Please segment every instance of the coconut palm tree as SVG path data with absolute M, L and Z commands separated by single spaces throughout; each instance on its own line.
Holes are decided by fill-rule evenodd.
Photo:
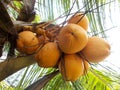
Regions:
M 105 26 L 107 25 L 106 20 L 110 19 L 112 24 L 112 20 L 110 16 L 111 14 L 110 8 L 111 9 L 113 4 L 119 3 L 120 2 L 116 0 L 110 1 L 112 0 L 55 0 L 28 0 L 1 0 L 0 3 L 1 4 L 0 11 L 0 50 L 1 60 L 3 60 L 0 64 L 0 89 L 3 90 L 57 90 L 119 90 L 120 88 L 119 74 L 114 69 L 110 68 L 115 66 L 111 64 L 109 65 L 105 65 L 101 63 L 93 64 L 95 63 L 90 63 L 91 68 L 89 70 L 85 76 L 81 76 L 77 81 L 73 82 L 69 81 L 65 81 L 62 76 L 59 72 L 57 68 L 45 68 L 39 67 L 35 60 L 34 59 L 34 55 L 27 55 L 22 53 L 22 54 L 16 50 L 16 40 L 18 37 L 18 33 L 22 31 L 24 29 L 28 29 L 33 32 L 35 32 L 29 28 L 44 27 L 45 27 L 46 31 L 48 28 L 48 31 L 52 28 L 56 26 L 64 26 L 69 18 L 70 17 L 76 13 L 81 12 L 88 17 L 89 21 L 89 27 L 88 32 L 87 32 L 89 36 L 98 36 L 107 39 L 106 31 L 111 30 L 111 28 L 114 28 L 114 25 L 110 27 Z M 116 69 L 120 70 L 120 67 Z M 105 18 L 108 17 L 110 18 Z

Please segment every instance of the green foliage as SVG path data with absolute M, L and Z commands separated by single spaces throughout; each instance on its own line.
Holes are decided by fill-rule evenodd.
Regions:
M 24 69 L 23 73 L 24 73 L 22 76 L 21 80 L 19 82 L 16 86 L 15 90 L 19 90 L 20 88 L 24 89 L 25 88 L 40 78 L 41 78 L 45 75 L 50 73 L 54 71 L 54 69 L 52 68 L 47 68 L 49 69 L 45 68 L 41 68 L 37 66 L 39 65 L 34 64 L 36 65 L 33 65 Z M 14 83 L 14 82 L 13 81 L 13 83 Z
M 13 1 L 13 5 L 18 7 L 15 8 L 21 9 L 23 6 L 23 4 L 17 1 Z
M 4 81 L 3 81 L 1 82 L 0 83 L 0 90 L 14 90 L 14 88 L 12 87 Z
M 69 10 L 71 5 L 70 6 L 71 2 L 70 0 L 61 0 L 61 3 L 64 9 L 65 10 Z
M 66 81 L 64 81 L 60 73 L 59 75 L 58 75 L 51 80 L 43 89 L 44 90 L 57 90 L 55 89 L 60 90 L 113 90 L 111 89 L 115 90 L 115 88 L 117 88 L 112 85 L 113 83 L 111 82 L 113 82 L 112 78 L 110 78 L 102 73 L 102 72 L 97 70 L 93 70 L 91 69 L 85 76 L 81 76 L 80 79 L 74 82 Z
M 84 82 L 83 82 L 83 85 L 86 87 L 87 90 L 111 90 L 110 84 L 111 84 L 111 79 L 108 77 L 102 74 L 100 71 L 94 71 L 94 73 L 96 73 L 96 75 L 91 72 L 88 73 L 86 76 L 83 77 L 82 79 Z M 96 72 L 97 72 L 97 73 Z
M 10 4 L 12 5 L 7 6 L 9 7 L 8 10 L 9 14 L 10 13 L 12 19 L 16 19 L 18 15 L 20 10 L 23 6 L 23 3 L 22 2 L 14 1 Z
M 40 17 L 39 15 L 35 15 L 35 18 L 32 23 L 39 23 L 41 18 Z

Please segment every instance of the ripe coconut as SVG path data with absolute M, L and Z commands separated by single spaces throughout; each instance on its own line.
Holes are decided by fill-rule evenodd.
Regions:
M 73 54 L 80 51 L 81 50 L 85 47 L 88 41 L 88 37 L 86 31 L 81 27 L 75 24 L 69 24 L 65 26 L 61 29 L 61 30 L 57 38 L 58 40 L 58 44 L 60 48 L 64 53 L 69 54 Z
M 75 81 L 81 76 L 82 76 L 84 68 L 82 58 L 81 58 L 76 54 L 67 54 L 69 55 L 65 55 L 63 59 L 62 58 L 60 62 L 59 63 L 59 67 L 58 65 L 59 70 L 61 73 L 63 77 L 66 81 Z
M 68 23 L 72 23 L 80 25 L 80 26 L 86 30 L 88 29 L 89 21 L 86 15 L 82 13 L 78 13 L 74 15 L 68 20 Z
M 36 53 L 35 58 L 37 61 L 39 66 L 46 68 L 50 67 L 54 67 L 57 63 L 60 57 L 61 53 L 57 45 L 57 43 L 53 42 L 49 42 L 47 43 Z
M 104 60 L 110 53 L 110 45 L 107 43 L 109 42 L 107 42 L 102 38 L 96 37 L 98 36 L 92 36 L 94 37 L 90 37 L 88 40 L 88 42 L 86 46 L 80 53 L 82 53 L 83 56 L 89 61 L 95 63 L 97 63 Z
M 30 54 L 34 53 L 39 46 L 39 42 L 38 39 L 33 32 L 29 31 L 22 31 L 24 32 L 20 32 L 18 35 L 17 42 L 17 50 L 23 53 Z

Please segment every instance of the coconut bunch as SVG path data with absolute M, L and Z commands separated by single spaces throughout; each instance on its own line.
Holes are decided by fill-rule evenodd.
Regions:
M 18 38 L 16 39 L 17 45 L 16 43 L 16 48 L 20 53 L 29 55 L 33 54 L 35 58 L 36 61 L 40 67 L 48 68 L 55 67 L 56 67 L 56 66 L 61 55 L 61 52 L 56 41 L 56 36 L 58 33 L 58 29 L 60 28 L 56 25 L 50 24 L 50 25 L 47 23 L 41 23 L 43 24 L 39 24 L 33 27 L 31 26 L 24 26 L 22 31 L 19 33 L 18 34 Z
M 52 29 L 46 30 L 37 26 L 36 30 L 27 30 L 23 31 L 18 34 L 17 43 L 17 50 L 22 53 L 29 54 L 34 54 L 36 62 L 37 62 L 40 67 L 49 68 L 58 68 L 64 79 L 64 80 L 69 81 L 75 81 L 81 76 L 85 75 L 88 71 L 90 67 L 89 63 L 98 63 L 104 60 L 110 53 L 110 45 L 102 38 L 95 36 L 89 37 L 87 33 L 88 26 L 89 22 L 87 16 L 82 13 L 78 13 L 74 15 L 68 20 L 68 22 L 65 26 L 61 27 L 58 28 L 60 29 Z

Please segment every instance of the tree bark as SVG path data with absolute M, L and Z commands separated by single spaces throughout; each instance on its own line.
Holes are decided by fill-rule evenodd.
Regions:
M 11 58 L 1 63 L 0 64 L 0 81 L 4 80 L 6 78 L 12 74 L 16 72 L 25 67 L 35 63 L 34 56 L 32 55 L 30 56 L 21 57 L 15 58 Z

